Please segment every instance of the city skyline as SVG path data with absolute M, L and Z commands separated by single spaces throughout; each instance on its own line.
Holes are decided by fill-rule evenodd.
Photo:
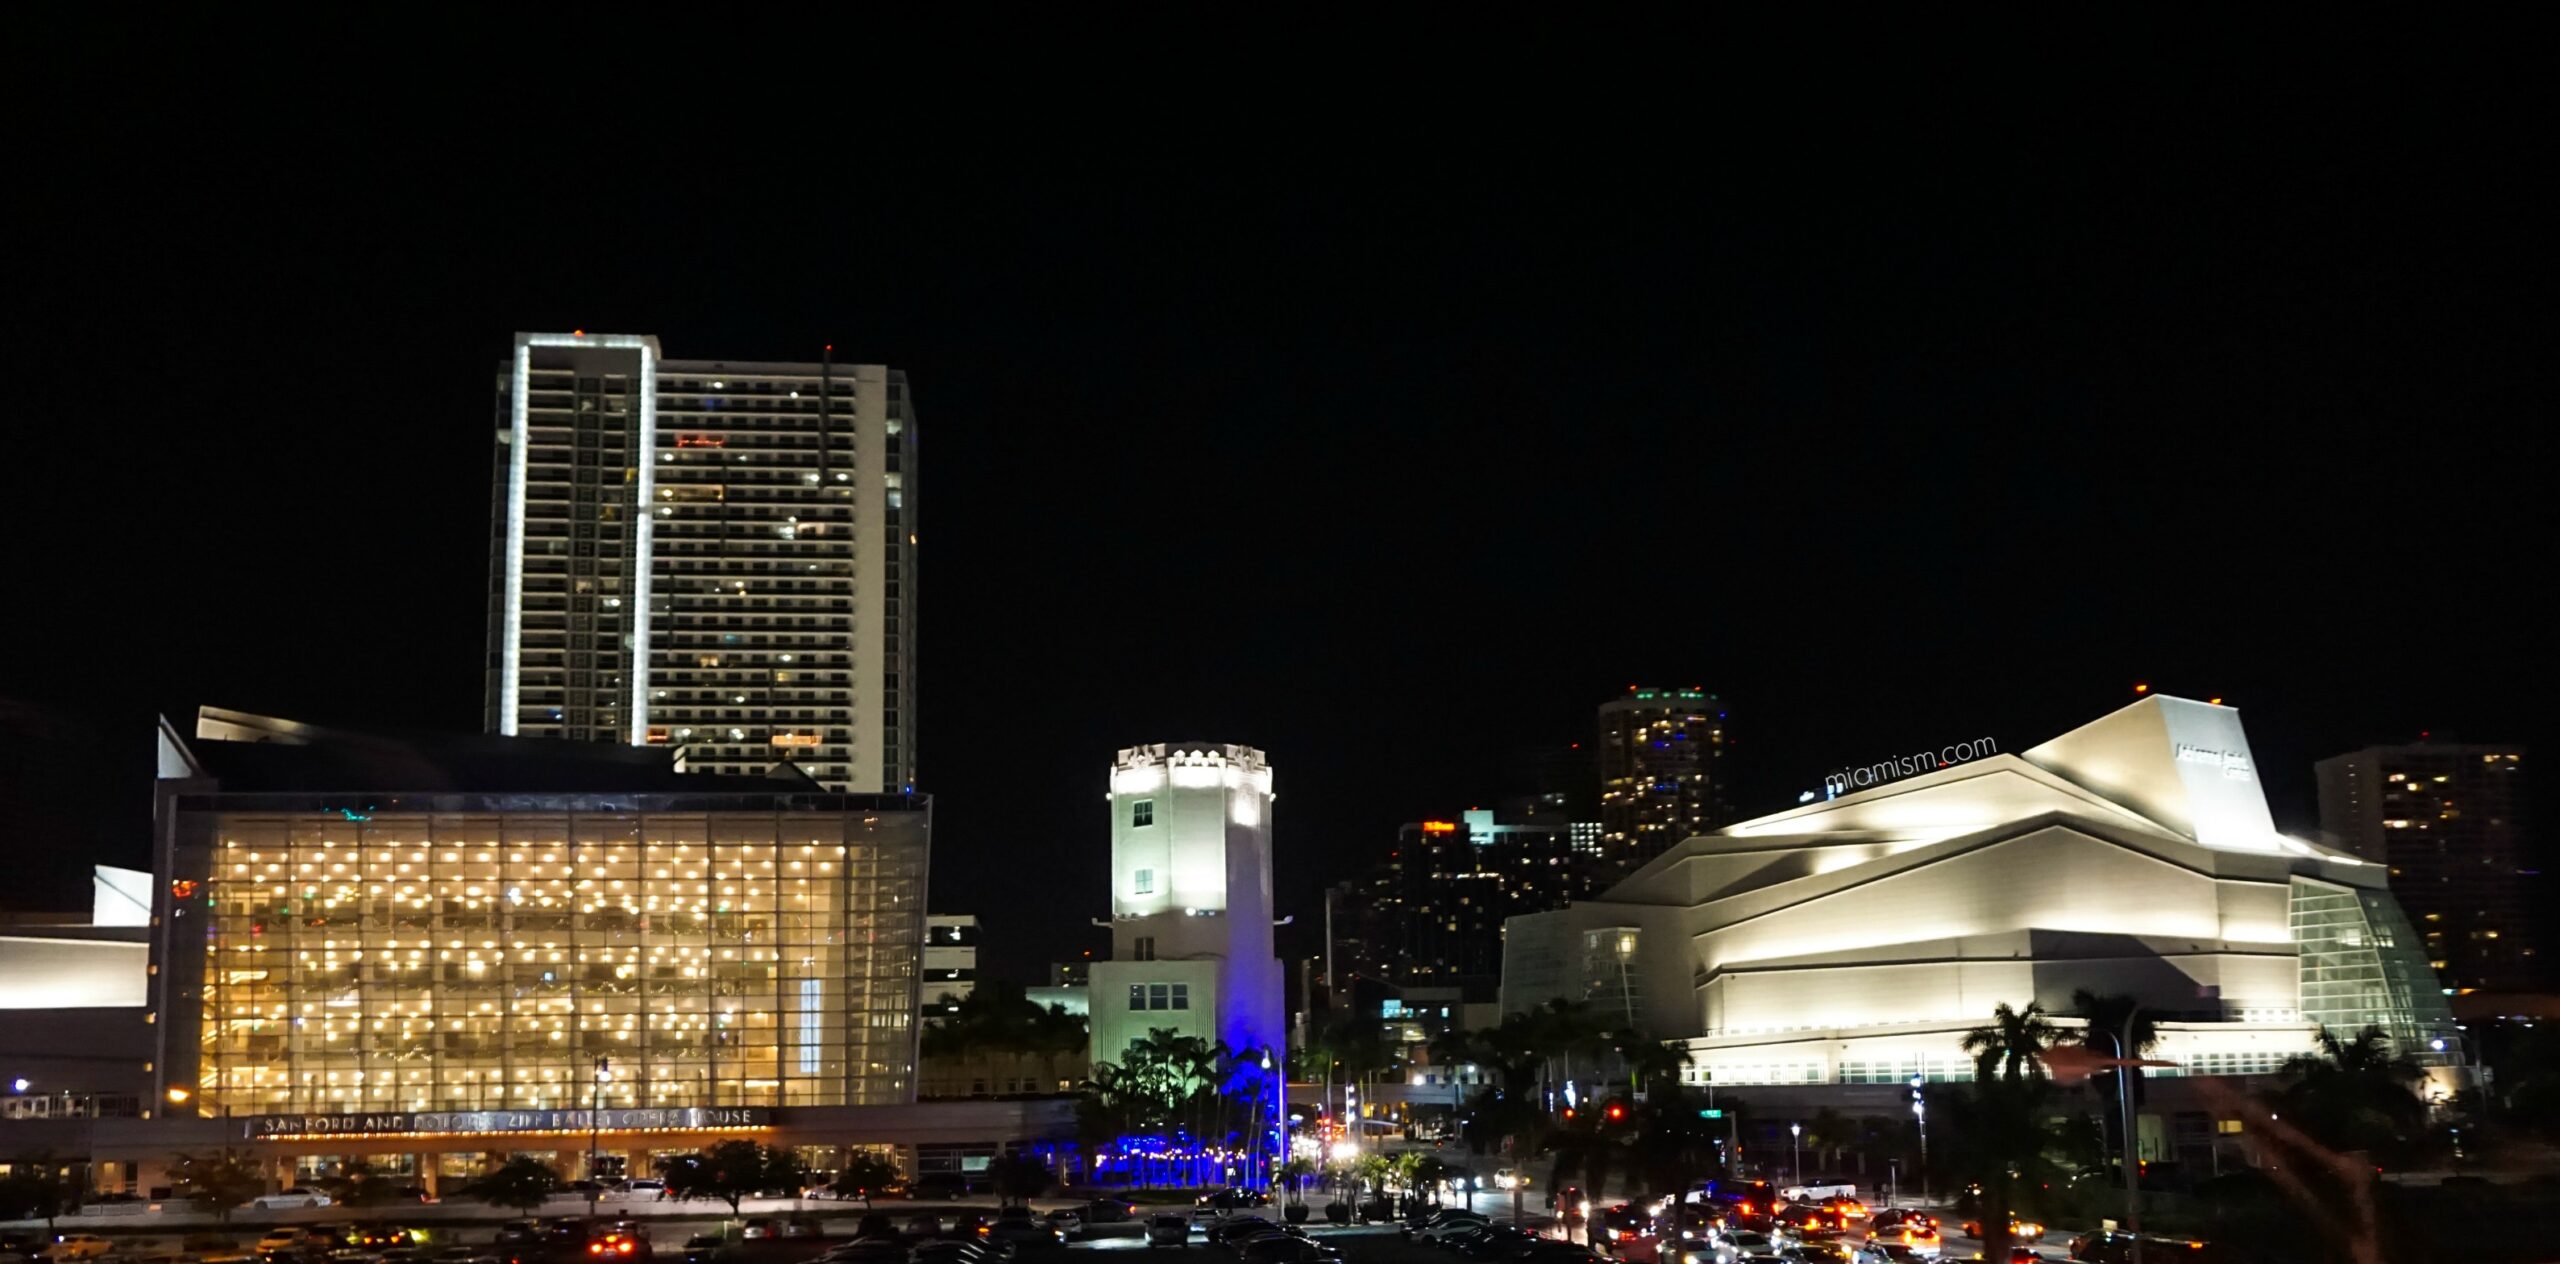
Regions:
M 1909 113 L 1883 85 L 1855 94 L 1859 127 L 1698 125 L 1744 152 L 1703 164 L 1597 125 L 1568 146 L 1485 131 L 1273 164 L 1175 146 L 998 156 L 916 140 L 891 179 L 831 172 L 792 146 L 765 153 L 808 191 L 750 197 L 717 182 L 653 181 L 605 214 L 574 200 L 557 159 L 448 120 L 391 149 L 354 113 L 200 135 L 142 93 L 36 139 L 28 232 L 15 327 L 38 434 L 14 464 L 52 557 L 27 583 L 30 615 L 0 624 L 0 690 L 104 735 L 107 755 L 30 754 L 3 796 L 17 899 L 78 892 L 91 861 L 140 863 L 149 717 L 214 705 L 349 725 L 471 733 L 484 724 L 492 381 L 516 330 L 638 330 L 686 358 L 898 365 L 929 409 L 931 519 L 921 524 L 916 781 L 935 801 L 937 909 L 984 916 L 984 968 L 1014 978 L 1093 945 L 1098 876 L 1061 896 L 1037 856 L 1100 864 L 1103 817 L 1092 783 L 1116 749 L 1188 733 L 1254 746 L 1291 771 L 1273 842 L 1285 957 L 1306 953 L 1319 891 L 1367 864 L 1398 824 L 1521 791 L 1506 774 L 1518 751 L 1590 739 L 1592 709 L 1634 681 L 1695 682 L 1733 706 L 1735 814 L 1777 811 L 1836 769 L 1988 735 L 2005 750 L 2153 689 L 2245 707 L 2277 823 L 2315 827 L 2315 760 L 2419 735 L 2536 746 L 2539 661 L 2493 652 L 2530 625 L 2538 465 L 2518 455 L 2540 418 L 2541 223 L 2506 186 L 2513 136 L 2479 120 L 2535 116 L 2495 75 L 2369 109 L 2309 91 L 2279 102 L 2208 56 L 2101 71 L 2016 69 L 2016 91 Z M 2424 575 L 2433 596 L 2371 618 L 2340 611 L 2378 575 Z M 666 120 L 667 150 L 756 157 L 711 117 Z

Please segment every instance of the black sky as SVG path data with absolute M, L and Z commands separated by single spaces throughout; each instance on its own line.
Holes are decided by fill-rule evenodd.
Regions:
M 1367 101 L 1356 88 L 1206 103 L 1168 92 L 1105 108 L 1068 91 L 877 85 L 812 117 L 766 101 L 753 66 L 655 53 L 646 106 L 594 104 L 601 77 L 522 78 L 527 62 L 490 62 L 430 99 L 347 76 L 150 50 L 183 73 L 142 75 L 99 46 L 35 90 L 7 287 L 19 553 L 0 694 L 66 705 L 105 739 L 0 769 L 13 902 L 76 898 L 91 859 L 142 859 L 149 714 L 212 703 L 326 721 L 467 729 L 478 722 L 492 372 L 520 328 L 654 332 L 674 358 L 846 358 L 903 366 L 922 417 L 922 783 L 937 796 L 935 905 L 985 917 L 994 966 L 1018 975 L 1086 943 L 1104 896 L 1103 771 L 1116 746 L 1203 736 L 1262 745 L 1276 762 L 1284 912 L 1385 844 L 1399 822 L 1498 797 L 1515 751 L 1588 737 L 1591 707 L 1631 681 L 1705 685 L 1728 698 L 1745 804 L 1773 808 L 1831 767 L 1985 734 L 2018 749 L 2130 699 L 2134 682 L 2241 706 L 2284 825 L 2310 827 L 2310 759 L 2420 732 L 2521 740 L 2545 708 L 2550 389 L 2549 100 L 2490 32 L 2376 32 L 2321 51 L 2174 37 L 2025 59 L 1802 61 L 1696 85 L 1593 59 L 1528 93 L 1474 86 Z

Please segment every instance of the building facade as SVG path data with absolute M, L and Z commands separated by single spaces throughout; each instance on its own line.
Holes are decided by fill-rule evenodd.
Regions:
M 2424 1063 L 2450 1062 L 2432 1043 L 2451 1032 L 2451 1013 L 2379 864 L 2275 833 L 2236 710 L 2155 695 L 2028 751 L 1948 767 L 1690 838 L 1590 902 L 1509 922 L 1503 1008 L 1522 1012 L 1553 998 L 1587 1002 L 1689 1048 L 1693 1074 L 1718 1084 L 1877 1085 L 1971 1076 L 1961 1037 L 2002 1002 L 2068 1013 L 2075 990 L 2134 996 L 2159 1023 L 2164 1074 L 2271 1074 L 2323 1026 L 2346 1033 L 2374 1023 Z
M 1094 1062 L 1118 1062 L 1131 1043 L 1158 1028 L 1226 1044 L 1229 1049 L 1286 1051 L 1281 967 L 1274 953 L 1271 840 L 1272 771 L 1261 751 L 1241 745 L 1182 743 L 1134 747 L 1117 752 L 1110 774 L 1113 959 L 1091 963 L 1089 989 Z
M 2415 926 L 2434 968 L 2456 992 L 2541 990 L 2550 986 L 2537 916 L 2540 877 L 2527 839 L 2524 750 L 2515 744 L 2422 743 L 2368 747 L 2317 763 L 2322 830 L 2332 843 L 2388 870 L 2391 890 Z
M 160 1097 L 202 1113 L 237 1115 L 757 1108 L 913 1101 L 928 839 L 921 800 L 833 794 L 811 783 L 675 775 L 662 752 L 635 751 L 607 762 L 514 749 L 490 757 L 558 790 L 442 788 L 474 781 L 470 767 L 433 751 L 368 748 L 351 738 L 278 723 L 263 741 L 186 740 L 165 729 L 158 832 L 160 887 L 153 955 Z M 257 729 L 256 717 L 228 717 L 215 731 Z
M 974 915 L 934 915 L 928 915 L 923 962 L 923 1013 L 929 1018 L 947 1015 L 973 993 L 977 976 L 978 922 Z
M 1626 694 L 1598 707 L 1599 841 L 1604 867 L 1614 876 L 1628 874 L 1681 841 L 1729 821 L 1728 789 L 1723 757 L 1727 744 L 1725 707 L 1718 696 L 1701 690 L 1630 687 Z
M 496 378 L 486 713 L 491 733 L 670 747 L 688 770 L 756 776 L 786 759 L 837 792 L 900 793 L 915 785 L 916 428 L 904 373 L 879 365 L 664 360 L 651 336 L 523 333 Z

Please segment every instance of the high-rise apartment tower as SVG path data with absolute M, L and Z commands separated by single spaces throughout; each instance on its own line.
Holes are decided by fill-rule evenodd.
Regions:
M 2539 959 L 2538 873 L 2525 832 L 2524 750 L 2516 745 L 2421 743 L 2364 748 L 2316 763 L 2322 829 L 2333 844 L 2388 868 L 2390 888 L 2407 912 L 2445 986 L 2462 991 L 2523 991 L 2546 987 L 2549 974 Z
M 915 784 L 916 426 L 904 373 L 883 366 L 796 362 L 663 360 L 654 336 L 521 333 L 496 382 L 486 718 L 493 733 L 674 747 L 689 770 L 757 775 L 787 760 L 835 791 L 896 794 Z
M 1600 779 L 1601 849 L 1604 869 L 1624 875 L 1686 838 L 1720 827 L 1730 819 L 1723 755 L 1727 745 L 1724 705 L 1716 695 L 1699 690 L 1634 687 L 1598 708 L 1598 759 Z

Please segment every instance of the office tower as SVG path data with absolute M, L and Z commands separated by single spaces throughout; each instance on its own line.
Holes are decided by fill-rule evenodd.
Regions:
M 929 1019 L 951 1016 L 974 993 L 977 968 L 978 920 L 974 915 L 936 915 L 928 915 L 924 955 L 923 1014 Z
M 1600 778 L 1600 845 L 1605 869 L 1622 877 L 1685 838 L 1719 827 L 1729 819 L 1726 775 L 1721 760 L 1727 745 L 1724 706 L 1716 695 L 1698 690 L 1630 687 L 1626 695 L 1603 704 L 1598 709 L 1598 758 Z
M 316 1112 L 453 1112 L 879 1105 L 912 1101 L 928 843 L 921 798 L 817 793 L 799 776 L 735 778 L 678 773 L 664 750 L 477 737 L 434 742 L 346 733 L 207 708 L 191 741 L 162 726 L 157 825 L 162 895 L 151 952 L 162 1096 L 208 1115 L 306 1116 Z
M 914 786 L 916 431 L 904 373 L 878 365 L 664 360 L 652 336 L 522 333 L 497 378 L 486 706 L 488 728 L 498 734 L 671 747 L 687 770 L 758 776 L 786 759 L 834 791 L 892 794 Z
M 2322 829 L 2336 845 L 2388 869 L 2390 887 L 2414 924 L 2444 985 L 2462 991 L 2513 991 L 2546 986 L 2533 902 L 2539 878 L 2525 834 L 2524 752 L 2520 746 L 2424 743 L 2368 747 L 2317 763 Z
M 1505 918 L 1557 909 L 1592 895 L 1592 855 L 1575 847 L 1569 823 L 1532 824 L 1501 821 L 1493 811 L 1472 808 L 1455 819 L 1406 823 L 1380 877 L 1364 891 L 1369 903 L 1358 923 L 1374 926 L 1381 979 L 1402 989 L 1439 987 L 1455 989 L 1466 1002 L 1491 1002 L 1498 992 Z
M 1113 958 L 1090 966 L 1092 1060 L 1117 1063 L 1131 1042 L 1160 1027 L 1241 1050 L 1270 1049 L 1277 1060 L 1285 1051 L 1282 973 L 1274 952 L 1270 842 L 1272 774 L 1262 752 L 1247 746 L 1187 743 L 1143 746 L 1118 751 L 1110 774 Z

